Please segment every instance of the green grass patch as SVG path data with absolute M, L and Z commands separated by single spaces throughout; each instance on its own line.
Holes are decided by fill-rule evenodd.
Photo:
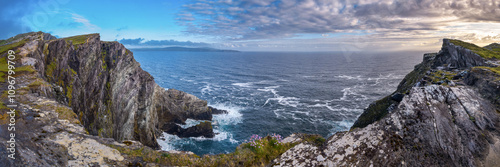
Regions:
M 457 73 L 449 71 L 440 70 L 436 70 L 438 71 L 433 72 L 429 75 L 428 76 L 432 81 L 432 82 L 436 83 L 440 81 L 444 81 L 446 80 L 451 81 L 453 77 L 453 76 L 457 75 Z
M 48 66 L 47 64 L 46 73 L 45 72 L 46 76 L 53 76 L 53 73 L 56 69 L 56 64 L 53 60 Z
M 491 44 L 486 46 L 483 48 L 497 52 L 499 52 L 500 54 L 500 44 L 498 43 L 493 43 Z
M 9 70 L 9 66 L 7 62 L 7 58 L 5 57 L 1 58 L 0 59 L 0 82 L 5 82 L 6 80 L 6 76 Z M 14 74 L 17 75 L 24 72 L 31 73 L 35 72 L 36 71 L 32 66 L 28 65 L 17 67 L 14 66 L 16 65 L 12 65 L 16 68 L 12 70 L 16 73 Z
M 28 39 L 26 39 L 15 43 L 13 43 L 6 45 L 0 46 L 0 54 L 3 54 L 9 50 L 14 50 L 19 47 L 23 46 L 27 41 L 28 43 Z
M 43 85 L 47 86 L 51 86 L 47 84 L 43 79 L 39 78 L 36 79 L 36 80 L 32 82 L 28 85 L 27 86 L 27 87 L 32 88 L 37 88 Z
M 116 149 L 121 153 L 130 159 L 137 159 L 139 158 L 148 163 L 156 163 L 162 166 L 208 166 L 212 167 L 225 166 L 266 166 L 270 165 L 271 161 L 289 149 L 296 145 L 296 143 L 281 143 L 281 137 L 278 135 L 268 136 L 262 138 L 254 135 L 250 142 L 241 144 L 234 152 L 226 154 L 210 155 L 205 155 L 201 157 L 196 155 L 182 154 L 171 154 L 161 151 L 156 151 L 146 147 L 135 149 L 113 145 L 107 145 Z M 319 139 L 312 136 L 311 141 L 316 141 Z
M 73 123 L 79 124 L 79 121 L 76 114 L 70 109 L 65 107 L 56 107 L 55 111 L 58 113 L 58 118 L 60 119 L 64 119 L 68 120 Z
M 472 70 L 474 71 L 476 69 L 486 69 L 494 73 L 495 73 L 500 76 L 500 66 L 498 67 L 493 67 L 479 66 L 475 66 L 477 67 L 473 67 Z M 500 80 L 500 78 L 497 78 L 497 80 Z
M 351 129 L 358 128 L 362 128 L 382 118 L 387 114 L 388 110 L 387 110 L 390 105 L 394 103 L 391 99 L 390 95 L 389 95 L 369 105 L 367 109 L 360 115 L 351 128 Z
M 304 140 L 314 145 L 320 147 L 318 146 L 322 146 L 325 143 L 326 139 L 319 135 L 308 135 Z
M 464 42 L 459 40 L 450 39 L 450 42 L 454 44 L 454 45 L 461 46 L 472 51 L 477 54 L 484 58 L 490 59 L 494 58 L 496 59 L 500 59 L 500 53 L 495 51 L 483 48 L 471 43 Z
M 96 35 L 94 34 L 89 34 L 85 35 L 81 35 L 69 37 L 63 38 L 68 44 L 70 40 L 71 42 L 72 40 L 73 47 L 74 45 L 75 49 L 77 49 L 77 45 L 83 44 L 87 42 L 88 38 L 93 35 Z

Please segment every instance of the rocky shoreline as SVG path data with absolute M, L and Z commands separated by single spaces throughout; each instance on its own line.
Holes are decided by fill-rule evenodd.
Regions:
M 0 54 L 3 60 L 7 55 L 6 49 L 16 50 L 16 76 L 19 110 L 16 114 L 17 155 L 15 161 L 5 156 L 0 157 L 0 166 L 195 166 L 495 166 L 500 160 L 500 66 L 500 53 L 494 51 L 499 45 L 492 44 L 483 48 L 457 40 L 444 39 L 442 49 L 437 53 L 425 54 L 421 63 L 403 79 L 394 93 L 371 104 L 358 119 L 350 131 L 337 133 L 325 140 L 317 135 L 294 134 L 282 140 L 272 137 L 258 139 L 264 149 L 255 149 L 247 143 L 243 143 L 232 153 L 227 154 L 198 156 L 190 152 L 174 151 L 159 151 L 156 140 L 163 131 L 181 137 L 214 137 L 211 121 L 213 114 L 227 114 L 227 112 L 207 106 L 207 102 L 187 93 L 173 89 L 166 90 L 155 83 L 153 77 L 140 68 L 140 64 L 134 60 L 133 53 L 117 42 L 100 41 L 99 34 L 93 34 L 57 39 L 46 33 L 37 32 L 24 34 L 2 41 Z M 0 117 L 0 132 L 7 132 L 7 94 L 3 93 Z M 195 126 L 183 129 L 179 124 L 184 124 L 187 119 L 205 120 Z M 0 91 L 5 92 L 7 82 L 0 82 Z M 10 139 L 2 135 L 0 141 L 5 143 Z M 0 147 L 0 152 L 7 152 L 6 147 Z

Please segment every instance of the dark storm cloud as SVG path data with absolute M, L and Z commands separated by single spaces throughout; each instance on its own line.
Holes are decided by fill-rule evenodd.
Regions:
M 230 39 L 262 39 L 292 37 L 297 34 L 304 33 L 327 33 L 344 32 L 360 30 L 369 30 L 398 32 L 435 30 L 439 27 L 448 24 L 440 18 L 453 18 L 457 21 L 470 22 L 500 22 L 500 1 L 492 0 L 444 0 L 440 1 L 430 0 L 343 0 L 337 1 L 323 0 L 213 0 L 199 0 L 185 5 L 183 10 L 178 19 L 180 24 L 186 26 L 188 33 L 217 36 Z

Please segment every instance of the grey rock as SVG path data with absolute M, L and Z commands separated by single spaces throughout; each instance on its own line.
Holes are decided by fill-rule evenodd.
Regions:
M 416 87 L 402 100 L 397 109 L 381 120 L 364 128 L 358 128 L 349 132 L 337 133 L 328 139 L 325 148 L 315 148 L 310 145 L 300 144 L 289 150 L 273 162 L 279 166 L 295 166 L 294 162 L 305 162 L 306 158 L 311 161 L 303 166 L 315 166 L 319 165 L 330 166 L 399 166 L 403 163 L 412 166 L 481 166 L 485 163 L 492 163 L 494 157 L 498 157 L 500 152 L 491 150 L 499 150 L 500 148 L 495 141 L 499 140 L 499 115 L 493 105 L 471 89 L 467 87 L 448 87 L 432 85 L 421 88 Z M 319 160 L 318 156 L 325 157 L 324 162 Z
M 490 66 L 486 59 L 483 58 L 477 54 L 472 51 L 465 48 L 461 46 L 453 45 L 455 44 L 451 43 L 449 39 L 443 39 L 443 43 L 442 47 L 440 51 L 436 56 L 434 60 L 434 66 L 432 67 L 438 67 L 442 65 L 447 64 L 449 68 L 450 67 L 456 68 L 463 69 L 476 66 Z
M 39 32 L 37 33 L 30 33 L 20 38 L 31 40 L 21 48 L 29 59 L 29 64 L 33 65 L 38 74 L 53 85 L 53 89 L 46 92 L 47 97 L 54 98 L 60 103 L 69 105 L 80 118 L 81 122 L 91 135 L 98 135 L 102 137 L 110 137 L 119 141 L 128 140 L 136 140 L 154 148 L 159 148 L 156 139 L 162 132 L 159 128 L 163 123 L 174 122 L 183 124 L 187 118 L 202 120 L 212 120 L 212 113 L 207 106 L 207 102 L 187 93 L 172 89 L 166 91 L 155 83 L 153 77 L 141 68 L 139 63 L 133 58 L 133 53 L 117 42 L 110 42 L 100 41 L 99 33 L 59 39 L 54 38 L 49 34 Z

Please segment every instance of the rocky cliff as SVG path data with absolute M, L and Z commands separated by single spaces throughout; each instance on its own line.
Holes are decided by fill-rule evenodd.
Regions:
M 16 161 L 5 156 L 0 156 L 0 166 L 208 166 L 498 166 L 500 154 L 500 73 L 498 43 L 482 47 L 457 40 L 444 39 L 442 49 L 437 53 L 425 54 L 421 63 L 402 80 L 394 93 L 371 104 L 358 119 L 350 131 L 336 133 L 326 140 L 316 135 L 295 134 L 281 140 L 281 136 L 272 136 L 256 139 L 251 143 L 243 143 L 232 153 L 199 157 L 188 152 L 171 151 L 167 152 L 151 149 L 157 147 L 156 137 L 162 130 L 185 138 L 194 135 L 212 136 L 210 122 L 203 122 L 191 128 L 183 129 L 177 124 L 183 124 L 186 119 L 211 120 L 212 114 L 225 112 L 207 106 L 206 102 L 184 92 L 172 89 L 166 90 L 154 83 L 153 77 L 141 69 L 131 52 L 118 43 L 100 41 L 98 34 L 93 34 L 57 39 L 49 34 L 39 32 L 19 35 L 10 39 L 0 41 L 0 77 L 0 91 L 4 92 L 1 97 L 0 114 L 0 134 L 6 134 L 10 117 L 7 111 L 8 95 L 5 91 L 9 85 L 4 79 L 9 72 L 5 57 L 9 49 L 16 50 L 15 71 L 18 110 L 14 115 L 16 119 Z M 11 139 L 6 135 L 0 135 L 0 142 L 6 143 Z M 8 147 L 0 147 L 0 152 L 9 152 Z
M 337 133 L 329 138 L 320 146 L 307 143 L 302 143 L 292 148 L 273 161 L 275 166 L 433 166 L 497 166 L 500 161 L 500 111 L 499 105 L 500 89 L 499 72 L 497 64 L 500 57 L 500 53 L 471 44 L 456 40 L 444 39 L 442 49 L 437 53 L 424 55 L 424 60 L 403 80 L 394 94 L 371 104 L 367 110 L 363 113 L 350 131 Z
M 158 148 L 156 137 L 161 134 L 163 125 L 173 123 L 184 124 L 185 119 L 212 120 L 212 112 L 207 106 L 207 102 L 189 94 L 174 89 L 166 90 L 157 85 L 151 75 L 140 68 L 140 64 L 134 60 L 133 53 L 117 42 L 101 41 L 99 34 L 91 34 L 58 39 L 46 33 L 39 32 L 19 35 L 3 42 L 2 59 L 7 56 L 7 49 L 16 50 L 17 56 L 18 68 L 26 67 L 32 70 L 32 79 L 25 82 L 36 80 L 40 82 L 47 82 L 47 86 L 42 88 L 44 97 L 54 98 L 59 103 L 71 107 L 81 123 L 90 134 L 108 138 L 113 138 L 118 141 L 129 140 L 136 140 L 148 146 Z M 213 133 L 211 129 L 204 129 L 209 130 L 208 134 Z

